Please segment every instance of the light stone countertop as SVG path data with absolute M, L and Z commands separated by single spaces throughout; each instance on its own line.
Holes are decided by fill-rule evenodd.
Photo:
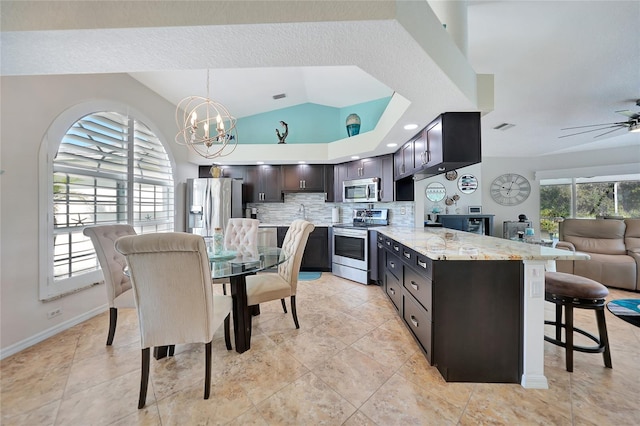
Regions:
M 590 258 L 588 254 L 580 252 L 574 252 L 543 246 L 476 234 L 444 228 L 419 228 L 391 226 L 372 228 L 379 232 L 433 260 L 586 260 Z

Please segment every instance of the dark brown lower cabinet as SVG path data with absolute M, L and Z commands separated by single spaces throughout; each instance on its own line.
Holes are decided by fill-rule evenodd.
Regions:
M 326 272 L 331 271 L 331 256 L 329 250 L 329 236 L 328 227 L 315 227 L 308 239 L 303 256 L 300 271 L 317 271 Z M 288 227 L 277 227 L 277 241 L 278 247 L 281 247 Z
M 402 256 L 398 258 L 393 250 L 398 243 L 383 235 L 386 259 L 384 281 L 386 293 L 418 343 L 429 362 L 437 368 L 447 382 L 520 383 L 523 369 L 523 264 L 519 261 L 434 261 L 400 244 Z

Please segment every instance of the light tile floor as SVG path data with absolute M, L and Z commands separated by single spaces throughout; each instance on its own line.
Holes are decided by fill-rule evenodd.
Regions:
M 179 425 L 214 424 L 245 425 L 334 425 L 453 424 L 636 425 L 640 423 L 640 329 L 607 313 L 607 323 L 611 341 L 613 369 L 604 368 L 601 354 L 575 353 L 574 373 L 565 372 L 563 349 L 545 342 L 545 372 L 551 387 L 547 390 L 527 390 L 516 384 L 447 383 L 425 359 L 380 287 L 362 285 L 324 273 L 319 280 L 298 283 L 298 311 L 301 328 L 296 331 L 290 314 L 282 314 L 280 301 L 261 305 L 262 314 L 254 319 L 252 349 L 242 354 L 226 350 L 221 329 L 215 336 L 211 398 L 203 400 L 204 354 L 202 345 L 178 345 L 175 357 L 152 361 L 149 393 L 145 409 L 137 410 L 140 370 L 140 353 L 136 315 L 133 310 L 120 310 L 118 327 L 113 346 L 105 347 L 108 317 L 106 312 L 0 362 L 2 425 Z M 596 331 L 593 311 L 578 310 L 575 324 Z M 639 298 L 640 294 L 612 289 L 608 299 Z M 548 304 L 547 315 L 553 317 L 553 305 Z

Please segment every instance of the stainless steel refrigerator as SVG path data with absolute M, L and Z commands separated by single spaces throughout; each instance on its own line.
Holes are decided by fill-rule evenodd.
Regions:
M 227 178 L 197 178 L 195 179 L 187 179 L 186 201 L 187 219 L 186 224 L 187 232 L 205 236 L 212 236 L 215 228 L 219 227 L 225 229 L 229 218 L 242 217 L 242 180 Z

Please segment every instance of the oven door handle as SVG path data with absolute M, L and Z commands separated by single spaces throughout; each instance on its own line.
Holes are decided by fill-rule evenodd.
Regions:
M 334 228 L 334 236 L 341 236 L 361 238 L 366 239 L 368 236 L 368 231 L 366 228 L 354 230 L 356 229 L 354 229 Z

